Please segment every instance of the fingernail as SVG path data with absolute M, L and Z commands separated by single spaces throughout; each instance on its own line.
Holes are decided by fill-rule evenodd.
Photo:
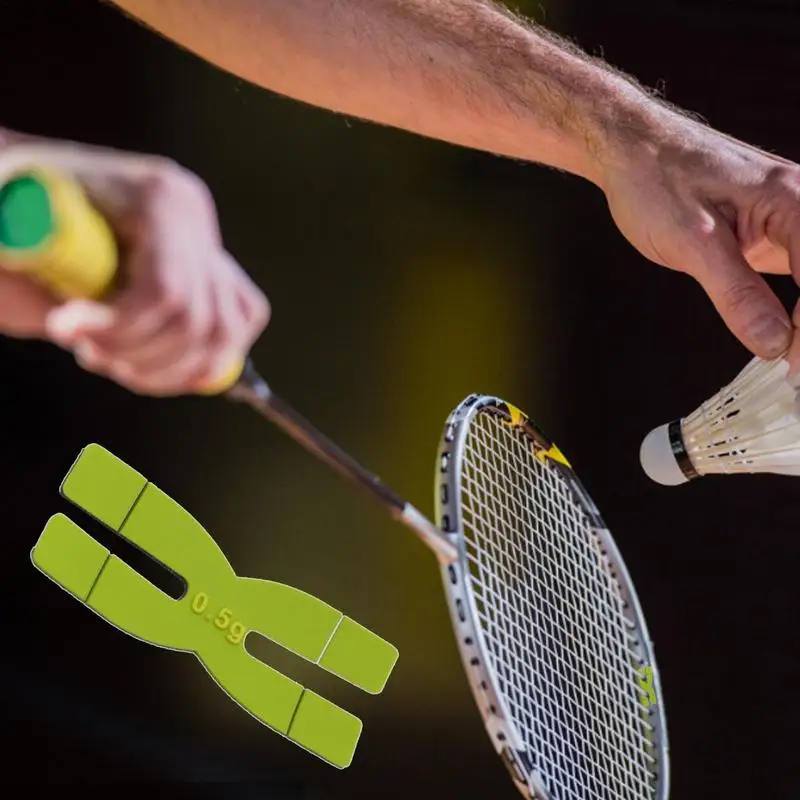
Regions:
M 792 332 L 792 327 L 787 321 L 780 317 L 772 317 L 761 320 L 755 324 L 752 330 L 752 335 L 754 339 L 767 356 L 776 357 L 785 352 L 791 342 Z

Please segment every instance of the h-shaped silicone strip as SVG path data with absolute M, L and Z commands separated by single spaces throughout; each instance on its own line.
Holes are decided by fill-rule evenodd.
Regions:
M 49 520 L 32 552 L 33 563 L 47 576 L 116 627 L 134 637 L 161 647 L 194 653 L 223 690 L 260 721 L 331 764 L 343 769 L 351 763 L 362 728 L 361 720 L 250 655 L 243 646 L 247 632 L 254 631 L 373 695 L 381 693 L 399 656 L 396 648 L 321 600 L 288 585 L 260 579 L 237 576 L 214 539 L 183 507 L 114 455 L 94 443 L 83 450 L 60 487 L 63 496 L 183 578 L 189 588 L 181 599 L 174 600 L 114 555 L 64 515 L 57 514 Z

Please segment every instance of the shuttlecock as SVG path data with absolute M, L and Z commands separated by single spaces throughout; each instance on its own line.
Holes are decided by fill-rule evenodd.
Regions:
M 771 473 L 800 476 L 800 404 L 797 386 L 788 378 L 789 364 L 785 359 L 767 361 L 756 358 L 752 360 L 732 382 L 686 417 L 656 428 L 647 435 L 641 445 L 640 460 L 645 473 L 657 483 L 670 486 L 679 485 L 706 474 Z

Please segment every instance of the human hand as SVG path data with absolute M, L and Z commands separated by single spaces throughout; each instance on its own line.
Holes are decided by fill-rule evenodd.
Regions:
M 693 276 L 702 286 L 731 331 L 757 356 L 773 359 L 786 353 L 794 374 L 800 371 L 800 304 L 791 318 L 759 273 L 790 274 L 800 284 L 800 166 L 750 146 L 667 109 L 659 109 L 647 125 L 648 134 L 622 148 L 609 147 L 604 166 L 602 183 L 613 217 L 626 238 L 651 261 Z
M 47 339 L 72 352 L 83 368 L 110 378 L 136 393 L 160 396 L 195 393 L 240 362 L 267 324 L 270 310 L 265 296 L 223 247 L 214 202 L 207 187 L 197 176 L 170 161 L 152 156 L 124 153 L 77 144 L 4 134 L 8 138 L 0 152 L 0 183 L 26 167 L 52 168 L 76 177 L 116 233 L 122 259 L 120 287 L 101 302 L 74 300 L 64 302 L 29 278 L 4 270 L 0 256 L 0 332 L 13 336 Z

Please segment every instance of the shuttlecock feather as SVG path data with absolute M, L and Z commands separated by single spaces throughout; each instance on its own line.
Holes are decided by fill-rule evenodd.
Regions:
M 756 358 L 752 360 L 732 382 L 686 417 L 656 428 L 643 441 L 640 453 L 641 466 L 652 480 L 665 485 L 679 485 L 703 474 L 774 473 L 800 476 L 800 404 L 797 387 L 788 379 L 789 365 L 785 359 L 767 361 Z

